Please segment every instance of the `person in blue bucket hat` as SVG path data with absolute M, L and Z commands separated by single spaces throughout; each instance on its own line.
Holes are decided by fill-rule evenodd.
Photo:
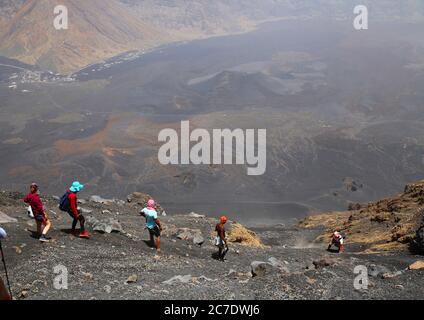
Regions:
M 74 193 L 77 193 L 83 190 L 84 186 L 85 185 L 80 184 L 80 182 L 76 181 L 77 182 L 73 182 L 72 186 L 70 187 L 70 191 Z
M 79 220 L 80 226 L 79 237 L 83 238 L 87 238 L 91 235 L 85 230 L 85 219 L 81 212 L 78 208 L 78 204 L 77 195 L 80 192 L 84 189 L 84 185 L 77 181 L 75 181 L 72 185 L 61 198 L 59 207 L 62 211 L 66 212 L 70 215 L 73 220 L 72 225 L 72 233 L 77 235 L 76 226 Z

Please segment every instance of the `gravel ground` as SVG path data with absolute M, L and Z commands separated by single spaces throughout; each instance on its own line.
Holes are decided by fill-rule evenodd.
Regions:
M 4 249 L 13 291 L 15 298 L 40 300 L 59 299 L 276 299 L 424 299 L 424 270 L 406 270 L 410 264 L 424 258 L 405 252 L 382 254 L 361 254 L 360 248 L 347 245 L 347 252 L 343 254 L 328 253 L 325 247 L 311 242 L 321 230 L 305 230 L 287 226 L 257 226 L 253 228 L 264 244 L 265 248 L 258 248 L 232 243 L 225 263 L 214 259 L 215 248 L 212 241 L 212 232 L 216 221 L 210 218 L 185 215 L 160 217 L 165 227 L 162 243 L 162 252 L 159 256 L 146 242 L 148 234 L 134 204 L 117 201 L 107 204 L 88 202 L 80 206 L 93 211 L 85 216 L 102 221 L 112 218 L 119 221 L 124 231 L 110 234 L 94 232 L 89 240 L 81 239 L 69 234 L 71 219 L 56 208 L 56 200 L 48 197 L 45 202 L 53 222 L 52 242 L 42 244 L 30 235 L 35 223 L 25 215 L 25 206 L 19 201 L 20 194 L 2 193 L 0 197 L 0 211 L 17 219 L 16 223 L 1 224 L 9 232 L 9 238 L 3 242 Z M 205 241 L 201 246 L 194 244 L 192 240 L 181 240 L 176 237 L 180 228 L 199 229 Z M 356 290 L 354 286 L 355 275 L 354 270 L 356 266 L 366 266 L 368 271 L 368 289 Z M 54 284 L 59 274 L 60 266 L 66 267 L 68 274 L 68 289 L 56 290 Z M 265 272 L 252 278 L 251 265 L 253 261 L 269 262 L 263 265 Z

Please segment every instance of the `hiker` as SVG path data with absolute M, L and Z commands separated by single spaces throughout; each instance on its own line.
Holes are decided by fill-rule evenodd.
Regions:
M 215 230 L 217 233 L 215 244 L 218 248 L 218 259 L 221 261 L 225 261 L 225 256 L 227 253 L 229 249 L 227 244 L 225 228 L 225 224 L 227 223 L 228 219 L 227 217 L 223 216 L 220 219 L 220 221 L 216 226 Z
M 160 247 L 162 226 L 160 220 L 158 219 L 158 215 L 156 209 L 155 210 L 156 205 L 154 199 L 149 199 L 147 205 L 147 206 L 140 211 L 140 215 L 146 218 L 146 227 L 149 231 L 150 239 L 151 246 L 155 246 L 157 253 L 160 253 L 161 251 Z
M 51 239 L 47 235 L 52 225 L 50 220 L 44 209 L 42 202 L 39 195 L 39 186 L 35 183 L 30 184 L 30 193 L 25 197 L 23 201 L 28 204 L 29 204 L 35 220 L 37 227 L 37 236 L 41 242 L 47 242 Z
M 12 300 L 11 294 L 10 294 L 5 285 L 1 277 L 0 278 L 0 301 L 11 300 Z M 6 278 L 7 276 L 7 272 L 6 263 L 4 259 L 3 252 L 1 245 L 1 240 L 5 239 L 7 236 L 7 235 L 6 231 L 2 228 L 0 227 L 0 251 L 2 261 L 4 266 L 4 270 L 6 274 Z
M 83 190 L 84 186 L 77 181 L 75 181 L 62 197 L 60 201 L 60 209 L 65 212 L 69 214 L 73 220 L 72 225 L 72 233 L 77 236 L 76 226 L 79 221 L 80 224 L 79 237 L 84 238 L 89 238 L 89 233 L 85 229 L 85 217 L 81 213 L 81 212 L 78 208 L 77 194 Z
M 332 235 L 331 237 L 331 241 L 329 245 L 327 250 L 330 250 L 333 245 L 335 245 L 338 249 L 338 251 L 339 253 L 344 252 L 344 238 L 345 238 L 339 231 L 335 231 Z

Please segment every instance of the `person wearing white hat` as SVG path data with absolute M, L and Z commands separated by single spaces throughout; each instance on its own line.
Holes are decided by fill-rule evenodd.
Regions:
M 329 245 L 327 250 L 330 250 L 333 245 L 335 245 L 338 249 L 338 251 L 339 253 L 344 252 L 344 238 L 345 238 L 339 231 L 335 231 L 332 235 L 331 237 L 331 241 Z

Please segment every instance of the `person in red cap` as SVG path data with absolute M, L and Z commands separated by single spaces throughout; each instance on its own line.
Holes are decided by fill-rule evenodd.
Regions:
M 30 187 L 30 193 L 24 198 L 24 202 L 30 205 L 36 222 L 37 228 L 37 235 L 41 242 L 49 242 L 49 237 L 48 239 L 47 234 L 51 227 L 51 222 L 48 216 L 45 211 L 41 200 L 38 192 L 39 188 L 36 183 L 32 183 Z
M 218 259 L 222 261 L 225 261 L 225 256 L 229 249 L 227 244 L 225 228 L 225 224 L 227 223 L 228 219 L 225 215 L 220 218 L 220 222 L 216 225 L 215 231 L 217 232 L 217 236 L 215 242 L 215 244 L 218 248 Z

